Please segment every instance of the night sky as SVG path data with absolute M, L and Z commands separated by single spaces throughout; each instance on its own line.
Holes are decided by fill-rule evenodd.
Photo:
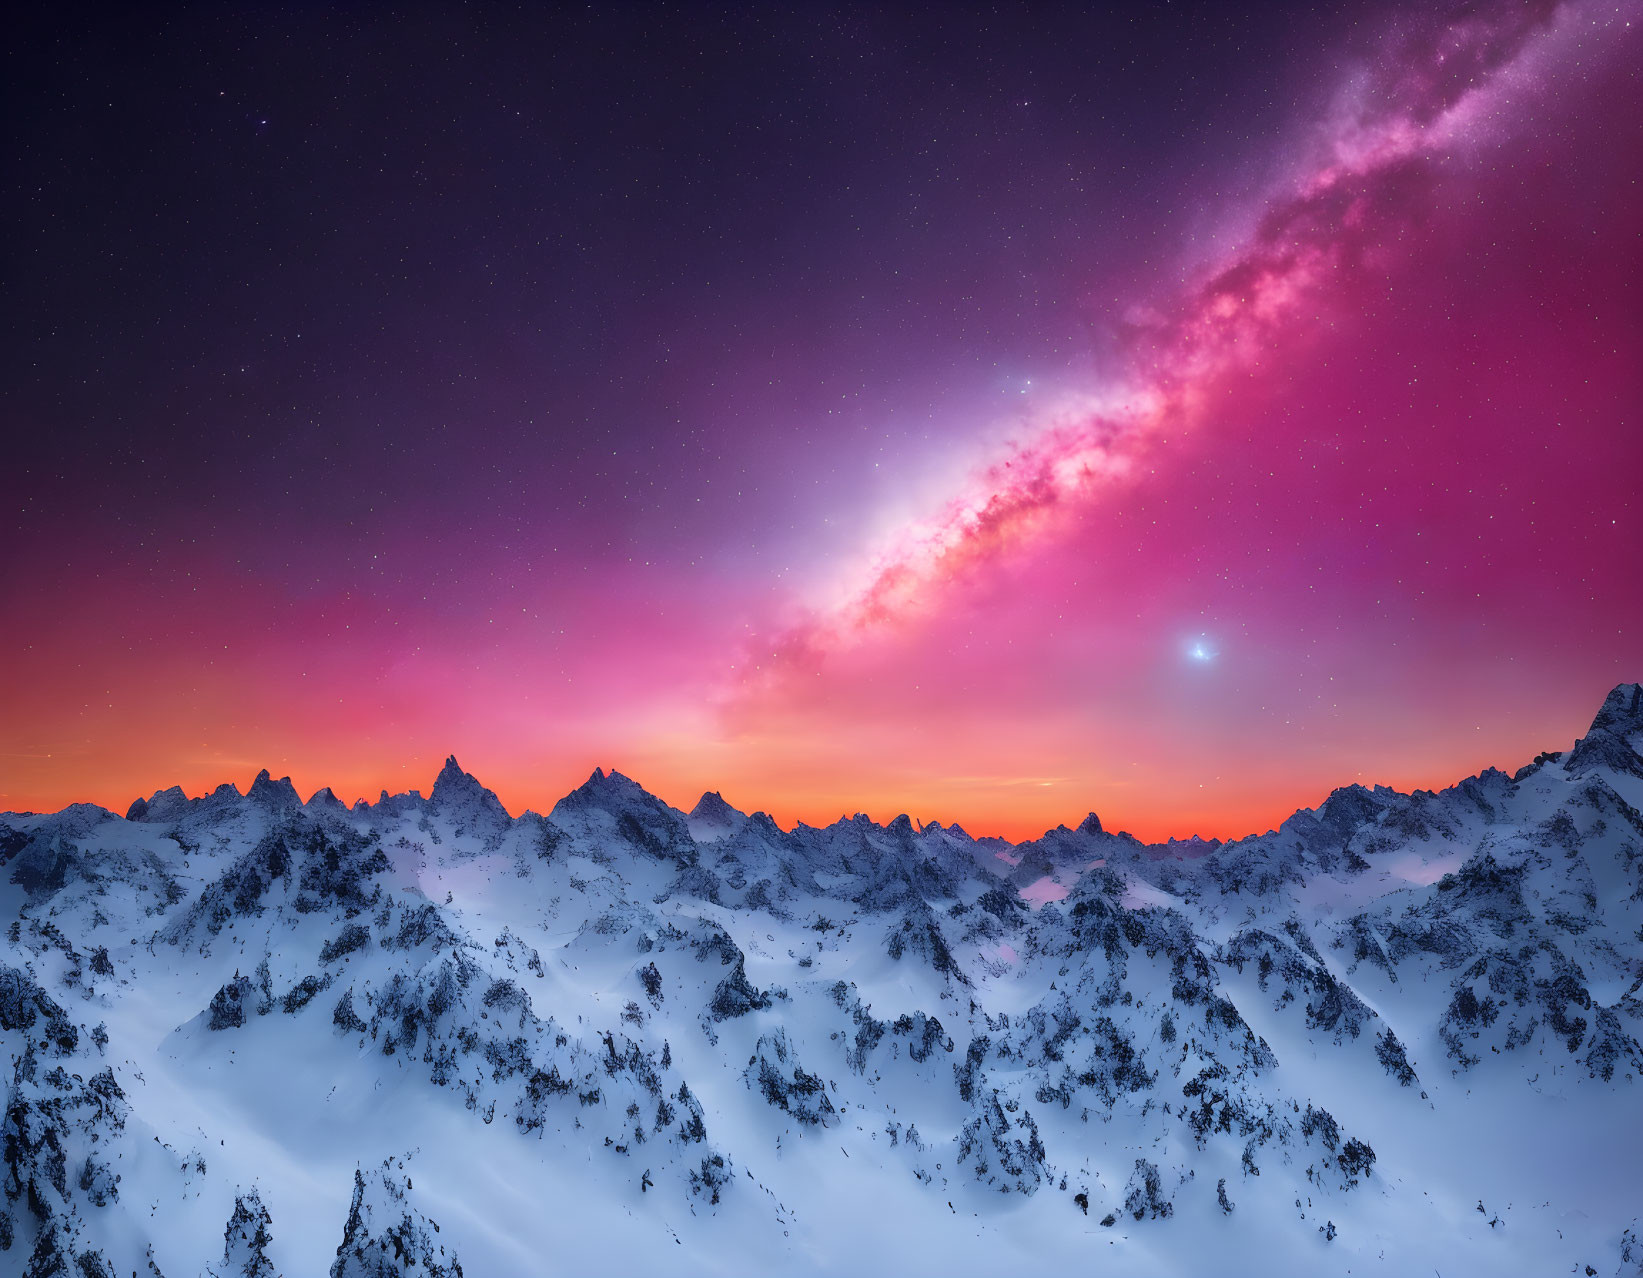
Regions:
M 1643 2 L 1243 6 L 1216 3 L 905 11 L 622 6 L 610 9 L 146 6 L 36 14 L 7 41 L 0 258 L 5 547 L 0 567 L 0 808 L 112 805 L 177 782 L 193 794 L 264 767 L 347 798 L 428 785 L 450 751 L 517 810 L 546 807 L 602 764 L 687 808 L 704 788 L 788 822 L 904 812 L 1019 837 L 1086 813 L 1145 836 L 1247 834 L 1351 781 L 1434 786 L 1571 743 L 1611 685 L 1643 669 Z

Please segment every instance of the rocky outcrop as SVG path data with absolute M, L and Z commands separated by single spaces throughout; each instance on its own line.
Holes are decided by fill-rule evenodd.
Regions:
M 412 1183 L 402 1160 L 389 1159 L 379 1167 L 355 1172 L 353 1195 L 341 1242 L 329 1273 L 332 1278 L 462 1278 L 463 1270 L 457 1258 L 437 1239 L 438 1225 L 416 1209 L 411 1200 Z
M 820 1076 L 805 1071 L 801 1066 L 784 1029 L 760 1037 L 743 1075 L 746 1085 L 763 1096 L 769 1104 L 788 1113 L 798 1122 L 813 1126 L 826 1126 L 836 1120 L 837 1111 L 828 1097 L 826 1083 Z

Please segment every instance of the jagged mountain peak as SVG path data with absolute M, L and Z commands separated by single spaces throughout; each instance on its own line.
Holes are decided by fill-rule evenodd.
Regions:
M 476 777 L 462 769 L 454 755 L 448 757 L 436 780 L 428 800 L 429 810 L 446 817 L 458 835 L 471 834 L 490 842 L 496 841 L 512 824 L 513 819 L 495 793 L 481 784 Z
M 615 768 L 607 770 L 601 767 L 595 767 L 586 782 L 571 793 L 585 793 L 591 795 L 642 795 L 648 798 L 656 798 L 643 785 Z
M 309 799 L 304 806 L 306 810 L 313 811 L 346 812 L 348 809 L 334 793 L 331 787 L 325 786 L 316 791 Z
M 1643 756 L 1638 747 L 1643 741 L 1643 684 L 1629 683 L 1618 685 L 1610 692 L 1594 718 L 1588 734 L 1577 741 L 1563 763 L 1570 776 L 1580 776 L 1602 766 L 1619 773 L 1643 777 Z
M 1317 820 L 1330 827 L 1342 829 L 1373 820 L 1382 809 L 1385 796 L 1356 783 L 1334 789 L 1316 811 Z
M 692 836 L 699 840 L 710 841 L 726 838 L 751 827 L 763 829 L 760 813 L 750 817 L 729 804 L 718 791 L 706 791 L 700 798 L 686 818 Z
M 219 785 L 210 793 L 198 799 L 190 799 L 179 784 L 158 790 L 149 799 L 135 799 L 127 810 L 126 819 L 154 824 L 167 824 L 184 821 L 207 821 L 234 813 L 250 795 L 244 795 L 231 783 L 226 782 Z M 264 785 L 259 791 L 255 782 L 252 789 L 261 804 L 272 808 L 301 807 L 300 801 L 287 778 L 280 782 L 271 781 L 265 769 L 258 778 Z
M 462 769 L 454 754 L 448 757 L 437 777 L 429 798 L 430 804 L 438 809 L 450 804 L 477 802 L 506 816 L 506 810 L 495 793 L 486 787 L 473 775 Z
M 623 805 L 634 803 L 647 804 L 666 804 L 636 781 L 614 769 L 607 771 L 596 766 L 586 782 L 565 796 L 554 806 L 568 805 L 572 807 Z
M 1191 852 L 1206 849 L 1212 850 L 1221 846 L 1224 841 L 1217 837 L 1205 838 L 1197 833 L 1184 837 L 1172 837 L 1163 845 L 1173 850 L 1185 849 Z
M 1609 692 L 1590 726 L 1592 731 L 1604 730 L 1621 732 L 1628 735 L 1643 730 L 1643 683 L 1619 683 Z
M 132 804 L 132 810 L 136 810 L 141 803 L 141 810 L 134 818 L 128 811 L 128 819 L 159 823 L 176 820 L 182 817 L 188 809 L 190 802 L 180 785 L 173 786 L 155 791 L 153 795 L 145 801 L 140 799 Z
M 719 791 L 705 791 L 689 814 L 693 819 L 712 820 L 741 817 L 745 815 L 728 803 Z
M 268 769 L 264 768 L 258 773 L 245 797 L 255 805 L 274 810 L 302 807 L 301 801 L 289 776 L 274 780 Z
M 391 794 L 384 788 L 380 793 L 379 799 L 373 808 L 373 815 L 379 820 L 398 817 L 409 812 L 419 811 L 427 807 L 427 802 L 419 790 L 414 788 L 398 794 Z
M 696 847 L 686 816 L 633 780 L 612 769 L 608 774 L 597 768 L 588 781 L 557 802 L 548 816 L 555 826 L 597 839 L 612 831 L 624 841 L 653 855 L 685 865 L 695 863 Z
M 1077 828 L 1078 832 L 1089 835 L 1095 835 L 1104 833 L 1102 824 L 1097 814 L 1091 810 Z

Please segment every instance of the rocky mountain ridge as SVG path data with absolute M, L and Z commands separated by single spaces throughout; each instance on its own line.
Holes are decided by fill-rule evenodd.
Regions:
M 1259 837 L 1146 845 L 1089 817 L 1017 845 L 903 817 L 784 829 L 709 792 L 687 815 L 618 773 L 599 770 L 546 814 L 513 815 L 451 757 L 430 789 L 345 806 L 326 788 L 303 803 L 287 778 L 137 799 L 123 818 L 94 806 L 0 817 L 0 1076 L 7 1088 L 0 1256 L 22 1274 L 529 1273 L 555 1261 L 702 1272 L 990 1272 L 1032 1254 L 1073 1264 L 1096 1250 L 1132 1272 L 1175 1273 L 1248 1250 L 1247 1272 L 1502 1272 L 1515 1266 L 1638 1273 L 1635 1124 L 1643 1111 L 1643 692 L 1618 686 L 1573 748 L 1432 792 L 1346 786 Z

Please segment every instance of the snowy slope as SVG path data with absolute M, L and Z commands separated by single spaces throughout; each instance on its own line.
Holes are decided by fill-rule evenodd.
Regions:
M 199 798 L 164 790 L 119 816 L 91 806 L 0 817 L 0 1077 L 6 1088 L 0 1272 L 34 1275 L 502 1275 L 573 1272 L 998 1274 L 1031 1265 L 1144 1273 L 1643 1273 L 1643 692 L 1622 685 L 1575 748 L 1435 793 L 1349 787 L 1250 840 L 1144 845 L 1093 817 L 1014 847 L 946 826 L 853 819 L 787 831 L 710 793 L 685 815 L 618 773 L 597 772 L 546 815 L 513 816 L 451 758 L 431 789 L 346 808 L 326 789 L 306 801 L 270 775 Z

